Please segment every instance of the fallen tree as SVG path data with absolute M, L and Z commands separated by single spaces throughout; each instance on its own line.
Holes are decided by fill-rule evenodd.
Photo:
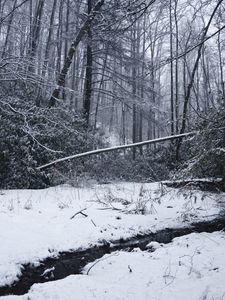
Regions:
M 198 132 L 187 132 L 189 133 L 185 133 L 176 135 L 168 136 L 151 140 L 124 145 L 115 146 L 107 148 L 99 149 L 86 152 L 73 155 L 65 157 L 55 160 L 51 162 L 38 167 L 37 166 L 37 170 L 40 170 L 51 166 L 57 163 L 59 163 L 68 160 L 76 159 L 88 156 L 95 155 L 103 153 L 110 152 L 117 150 L 121 150 L 141 146 L 152 144 L 154 144 L 170 140 L 178 139 L 196 134 Z

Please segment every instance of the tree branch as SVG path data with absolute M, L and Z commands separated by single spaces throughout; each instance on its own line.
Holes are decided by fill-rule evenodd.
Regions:
M 0 19 L 0 24 L 4 22 L 3 21 L 9 17 L 13 12 L 24 4 L 30 0 L 25 0 L 11 10 L 6 16 Z

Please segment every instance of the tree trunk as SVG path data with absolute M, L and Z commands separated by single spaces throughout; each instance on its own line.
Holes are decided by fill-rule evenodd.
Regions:
M 31 46 L 29 50 L 29 54 L 30 62 L 29 71 L 30 73 L 34 73 L 35 71 L 35 63 L 34 59 L 36 56 L 38 44 L 39 37 L 40 33 L 41 25 L 41 21 L 43 14 L 43 9 L 45 0 L 39 0 L 36 5 L 34 18 L 32 24 L 31 33 Z
M 51 13 L 49 28 L 47 40 L 46 45 L 44 57 L 44 60 L 42 72 L 42 76 L 45 77 L 45 76 L 47 69 L 49 59 L 50 51 L 50 45 L 52 40 L 53 30 L 53 25 L 55 14 L 57 2 L 57 0 L 54 0 Z
M 172 15 L 172 0 L 170 0 L 169 8 L 170 22 L 170 56 L 171 60 L 170 65 L 170 103 L 171 103 L 170 107 L 171 113 L 170 111 L 171 118 L 170 123 L 171 121 L 171 135 L 175 134 L 174 133 L 174 92 L 173 87 L 174 82 L 173 75 L 173 43 L 173 32 Z
M 177 14 L 177 8 L 178 0 L 175 0 L 175 9 L 174 13 L 175 19 L 176 37 L 176 49 L 175 72 L 175 129 L 176 135 L 179 131 L 179 78 L 178 80 L 179 72 L 179 61 L 178 57 L 179 53 L 179 32 Z
M 96 104 L 95 110 L 94 127 L 94 131 L 96 131 L 97 127 L 97 120 L 99 105 L 101 94 L 101 90 L 103 86 L 103 82 L 105 74 L 106 67 L 108 54 L 108 46 L 107 44 L 105 51 L 105 57 L 103 63 L 101 79 L 99 84 L 99 88 Z
M 64 51 L 64 60 L 65 60 L 67 55 L 68 49 L 68 40 L 69 24 L 70 8 L 69 3 L 70 5 L 70 0 L 67 0 L 66 5 L 65 13 L 66 15 L 65 29 L 66 37 L 65 35 Z M 66 93 L 65 89 L 63 89 L 62 93 L 62 97 L 64 101 L 66 98 Z
M 85 81 L 84 94 L 83 111 L 86 122 L 87 126 L 88 125 L 90 120 L 89 121 L 91 103 L 92 89 L 92 71 L 93 63 L 92 44 L 92 35 L 91 28 L 92 27 L 88 26 L 87 30 L 87 34 L 88 42 L 87 40 L 86 59 L 86 70 Z M 92 0 L 87 0 L 88 8 L 88 16 L 91 12 L 92 6 Z
M 218 42 L 217 40 L 218 46 L 219 62 L 220 73 L 221 89 L 222 93 L 220 94 L 222 94 L 223 104 L 225 107 L 225 85 L 223 71 L 223 62 L 221 49 L 221 45 L 220 32 L 218 34 Z
M 132 132 L 132 139 L 133 143 L 136 143 L 137 141 L 137 113 L 136 96 L 137 92 L 136 79 L 136 28 L 134 24 L 134 27 L 132 31 L 131 32 L 131 54 L 133 62 L 132 63 L 132 88 L 133 106 L 133 113 Z M 136 148 L 133 148 L 133 158 L 135 161 L 136 155 Z

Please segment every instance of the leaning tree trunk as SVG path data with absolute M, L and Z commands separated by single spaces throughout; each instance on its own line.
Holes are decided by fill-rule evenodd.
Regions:
M 190 133 L 186 133 L 177 135 L 168 136 L 161 138 L 139 142 L 131 144 L 116 146 L 108 148 L 93 150 L 86 152 L 64 157 L 40 166 L 35 169 L 40 170 L 41 170 L 54 165 L 61 162 L 69 160 L 81 158 L 98 154 L 111 152 L 119 150 L 123 150 L 125 149 L 138 147 L 146 145 L 159 143 L 167 141 L 190 136 L 196 135 L 197 132 L 188 132 Z
M 75 51 L 81 41 L 83 37 L 86 33 L 96 15 L 101 8 L 104 3 L 104 0 L 99 0 L 94 7 L 92 11 L 88 16 L 86 20 L 81 27 L 68 52 L 68 54 L 65 60 L 64 65 L 59 75 L 56 88 L 54 90 L 49 101 L 49 108 L 53 107 L 58 99 L 62 88 L 64 87 L 66 78 L 67 75 L 71 65 Z

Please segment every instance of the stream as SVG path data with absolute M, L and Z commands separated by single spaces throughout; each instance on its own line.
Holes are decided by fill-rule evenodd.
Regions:
M 72 252 L 65 252 L 59 253 L 57 257 L 51 257 L 41 261 L 39 266 L 33 266 L 31 263 L 23 266 L 22 274 L 18 280 L 11 285 L 4 286 L 0 287 L 0 296 L 11 295 L 21 295 L 26 294 L 32 285 L 36 283 L 42 283 L 55 280 L 62 279 L 72 274 L 81 274 L 82 269 L 85 265 L 98 259 L 105 255 L 119 250 L 130 251 L 138 246 L 142 250 L 146 250 L 147 244 L 152 241 L 156 241 L 160 243 L 167 243 L 171 242 L 173 238 L 178 237 L 195 232 L 211 232 L 225 230 L 225 215 L 221 215 L 214 219 L 215 220 L 193 223 L 189 226 L 178 228 L 166 228 L 154 233 L 147 233 L 143 235 L 138 235 L 126 240 L 122 239 L 109 242 L 105 241 L 98 245 L 91 248 L 79 250 Z

